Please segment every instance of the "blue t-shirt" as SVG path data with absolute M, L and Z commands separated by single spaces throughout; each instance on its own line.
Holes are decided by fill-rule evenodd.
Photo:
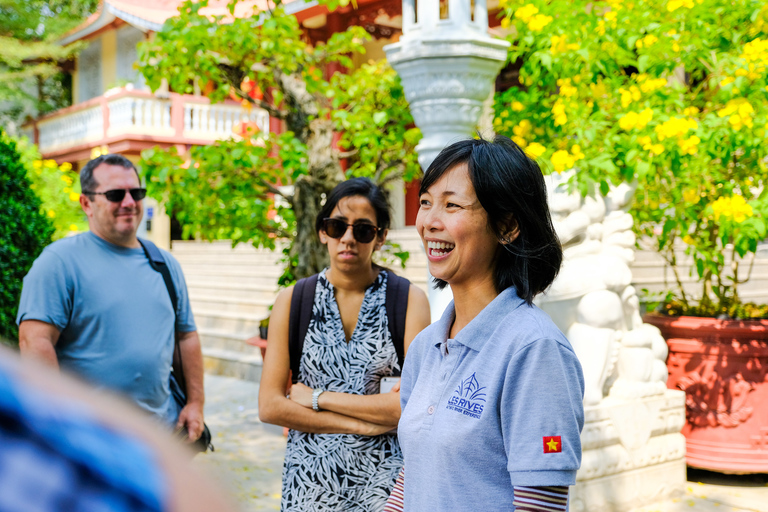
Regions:
M 404 455 L 405 477 L 405 509 L 413 511 L 431 510 L 444 511 L 513 510 L 514 486 L 565 486 L 574 484 L 581 457 L 580 433 L 584 423 L 583 400 L 584 382 L 580 363 L 566 338 L 539 308 L 525 304 L 512 286 L 501 293 L 452 339 L 448 337 L 454 318 L 454 305 L 450 304 L 440 320 L 421 332 L 412 342 L 405 361 L 401 384 L 401 403 L 403 411 L 397 431 Z
M 89 232 L 58 241 L 46 247 L 25 277 L 17 319 L 17 323 L 27 320 L 39 320 L 56 326 L 61 332 L 55 348 L 61 367 L 96 385 L 124 393 L 144 409 L 169 423 L 175 422 L 179 412 L 169 392 L 169 371 L 172 361 L 175 331 L 188 332 L 196 330 L 185 283 L 179 264 L 169 253 L 162 251 L 171 272 L 178 296 L 178 311 L 175 328 L 172 304 L 161 274 L 152 269 L 143 249 L 116 246 Z

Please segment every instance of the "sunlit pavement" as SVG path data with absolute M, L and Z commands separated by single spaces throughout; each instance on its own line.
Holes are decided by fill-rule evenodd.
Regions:
M 259 421 L 257 408 L 258 384 L 233 378 L 210 375 L 205 375 L 206 396 L 205 420 L 212 432 L 215 451 L 197 455 L 194 462 L 201 465 L 206 472 L 218 480 L 236 498 L 244 512 L 271 510 L 280 510 L 281 471 L 286 442 L 282 434 L 282 428 L 265 424 Z
M 195 461 L 232 493 L 240 503 L 243 511 L 279 510 L 281 471 L 286 442 L 281 428 L 259 422 L 257 409 L 258 383 L 231 378 L 206 374 L 206 422 L 212 430 L 216 452 L 197 455 Z M 689 481 L 678 498 L 635 509 L 630 512 L 768 512 L 768 475 L 725 475 L 689 469 Z

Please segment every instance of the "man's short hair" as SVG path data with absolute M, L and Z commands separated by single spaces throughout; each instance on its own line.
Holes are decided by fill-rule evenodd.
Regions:
M 89 161 L 80 171 L 80 182 L 83 193 L 94 191 L 99 185 L 93 176 L 93 171 L 100 165 L 104 163 L 111 165 L 115 165 L 123 167 L 127 169 L 133 169 L 140 181 L 139 173 L 135 165 L 128 159 L 124 156 L 119 154 L 102 155 Z

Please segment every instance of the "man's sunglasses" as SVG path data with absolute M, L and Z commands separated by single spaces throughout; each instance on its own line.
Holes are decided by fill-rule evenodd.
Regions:
M 83 191 L 83 194 L 90 195 L 104 195 L 108 201 L 118 203 L 124 200 L 126 192 L 129 192 L 134 201 L 139 201 L 145 198 L 147 192 L 145 188 L 132 188 L 130 189 L 114 189 L 103 192 Z
M 322 222 L 322 230 L 329 236 L 335 239 L 339 239 L 344 236 L 348 227 L 352 226 L 352 233 L 355 240 L 360 243 L 369 243 L 375 238 L 379 228 L 370 223 L 349 224 L 339 219 L 329 218 L 325 218 Z

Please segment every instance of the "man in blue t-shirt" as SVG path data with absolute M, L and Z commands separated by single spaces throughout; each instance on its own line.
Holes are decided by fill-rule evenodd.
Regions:
M 187 289 L 179 263 L 168 252 L 162 251 L 178 295 L 176 313 L 161 274 L 152 268 L 136 236 L 143 210 L 142 201 L 147 191 L 142 188 L 135 166 L 124 156 L 113 154 L 98 157 L 84 166 L 80 174 L 82 192 L 80 202 L 89 222 L 89 232 L 57 241 L 44 250 L 25 277 L 17 319 L 19 326 L 19 344 L 22 355 L 37 358 L 76 374 L 95 385 L 124 393 L 141 407 L 169 425 L 186 429 L 191 441 L 197 439 L 203 431 L 203 365 L 200 343 L 187 295 Z M 175 336 L 178 340 L 188 399 L 186 406 L 179 410 L 169 391 L 169 372 L 174 356 Z

